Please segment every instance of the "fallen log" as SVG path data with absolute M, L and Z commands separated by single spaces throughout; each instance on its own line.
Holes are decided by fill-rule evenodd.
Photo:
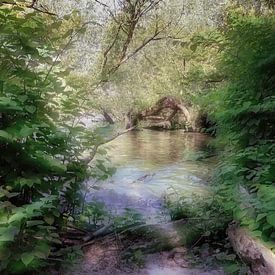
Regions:
M 83 241 L 86 242 L 98 237 L 103 237 L 111 233 L 112 233 L 112 228 L 113 224 L 111 223 L 112 224 L 108 224 L 104 226 L 96 231 L 90 234 L 89 234 L 83 238 Z
M 240 227 L 237 223 L 232 223 L 228 228 L 227 233 L 230 241 L 235 251 L 239 256 L 250 268 L 250 274 L 261 275 L 268 275 L 275 274 L 275 254 L 268 248 L 264 245 L 262 241 L 253 236 L 252 235 L 247 228 Z

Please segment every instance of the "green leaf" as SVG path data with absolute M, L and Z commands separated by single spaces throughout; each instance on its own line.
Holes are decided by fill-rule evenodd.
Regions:
M 28 106 L 25 106 L 26 111 L 32 114 L 36 111 L 36 107 L 31 105 L 26 105 Z
M 26 217 L 26 214 L 22 212 L 24 211 L 22 209 L 20 213 L 19 211 L 21 210 L 18 210 L 18 212 L 12 215 L 9 219 L 9 223 L 17 221 L 15 222 L 21 222 L 22 219 Z
M 24 253 L 21 255 L 21 259 L 25 266 L 27 266 L 31 263 L 34 258 L 34 254 L 32 253 Z
M 22 137 L 22 138 L 30 136 L 35 130 L 34 128 L 29 127 L 25 125 L 24 124 L 20 130 L 20 137 Z
M 264 224 L 263 226 L 263 230 L 268 230 L 272 228 L 272 225 L 268 224 Z
M 40 151 L 36 151 L 33 157 L 33 158 L 36 162 L 36 165 L 41 167 L 42 168 L 47 169 L 52 171 L 61 173 L 66 171 L 67 169 L 66 165 L 62 164 L 62 162 L 56 159 L 55 159 L 49 155 L 45 154 L 45 153 Z
M 262 235 L 262 231 L 258 230 L 254 230 L 256 231 L 252 231 L 251 234 L 256 237 L 261 237 Z
M 0 215 L 0 225 L 3 224 L 1 225 L 7 224 L 8 220 L 8 217 L 5 215 Z M 0 206 L 2 206 L 1 204 Z
M 50 251 L 50 247 L 47 243 L 43 242 L 39 242 L 37 246 L 35 247 L 34 252 L 35 256 L 42 259 L 47 259 L 48 255 L 49 257 Z
M 47 223 L 50 225 L 52 225 L 54 222 L 54 217 L 52 216 L 45 216 L 44 219 L 46 222 Z
M 11 135 L 7 132 L 3 130 L 0 130 L 0 139 L 10 142 L 14 141 L 13 140 L 13 136 Z
M 24 95 L 20 95 L 22 96 L 18 96 L 17 98 L 20 102 L 24 103 L 28 98 L 28 96 Z
M 19 233 L 19 229 L 17 227 L 13 226 L 9 226 L 9 227 L 0 228 L 0 242 L 3 242 L 14 241 L 15 236 Z
M 27 227 L 30 227 L 38 225 L 44 224 L 44 221 L 40 220 L 30 220 L 32 221 L 27 221 Z
M 5 97 L 0 97 L 0 110 L 1 112 L 10 111 L 21 111 L 23 110 L 22 107 L 21 107 L 17 104 L 18 103 L 14 101 L 9 98 Z
M 233 274 L 239 270 L 240 268 L 238 264 L 231 264 L 229 265 L 225 265 L 224 267 L 224 271 L 228 274 Z
M 267 213 L 262 213 L 258 215 L 257 214 L 256 222 L 257 222 L 263 219 L 263 218 L 267 216 Z
M 41 184 L 41 180 L 37 177 L 32 177 L 34 178 L 19 178 L 16 180 L 16 184 L 17 183 L 22 187 L 27 186 L 31 187 L 36 184 Z
M 270 213 L 272 214 L 268 214 L 266 218 L 268 223 L 274 227 L 275 227 L 275 212 Z

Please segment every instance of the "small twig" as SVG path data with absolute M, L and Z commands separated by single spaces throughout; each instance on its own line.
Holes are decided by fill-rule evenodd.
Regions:
M 191 249 L 195 247 L 202 239 L 202 238 L 205 236 L 201 235 L 196 242 L 192 245 Z
M 52 258 L 48 257 L 47 259 L 51 261 L 55 261 L 62 262 L 65 260 L 57 258 Z
M 91 245 L 95 243 L 95 240 L 91 240 L 93 241 L 86 242 L 80 245 L 81 248 Z
M 76 227 L 71 225 L 67 225 L 68 228 L 74 229 L 87 234 L 88 232 L 89 231 Z

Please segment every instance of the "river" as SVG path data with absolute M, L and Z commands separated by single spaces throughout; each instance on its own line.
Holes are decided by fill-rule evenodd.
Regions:
M 147 223 L 157 223 L 169 220 L 169 216 L 163 207 L 165 197 L 168 195 L 192 197 L 192 194 L 198 194 L 205 192 L 209 175 L 215 163 L 212 157 L 204 160 L 198 160 L 198 157 L 209 151 L 208 145 L 211 140 L 209 136 L 198 133 L 187 133 L 181 130 L 171 131 L 163 131 L 143 130 L 141 131 L 132 131 L 120 136 L 108 144 L 107 149 L 112 165 L 116 167 L 116 171 L 114 175 L 106 180 L 98 182 L 94 191 L 87 195 L 87 201 L 98 201 L 103 202 L 112 214 L 122 214 L 126 208 L 134 209 L 144 217 Z M 87 184 L 94 185 L 92 180 Z
M 96 239 L 85 251 L 83 261 L 69 274 L 78 275 L 105 275 L 109 274 L 120 275 L 224 275 L 222 268 L 194 267 L 185 247 L 186 237 L 191 231 L 189 225 L 184 223 L 180 226 L 170 221 L 170 217 L 165 205 L 165 198 L 168 196 L 172 197 L 185 196 L 192 199 L 194 194 L 203 194 L 209 190 L 207 180 L 211 174 L 216 162 L 215 158 L 204 158 L 205 154 L 209 154 L 209 145 L 212 139 L 206 135 L 198 133 L 186 133 L 182 130 L 170 131 L 161 131 L 143 130 L 141 131 L 132 131 L 122 135 L 115 139 L 106 146 L 111 164 L 116 167 L 116 172 L 106 180 L 95 183 L 92 179 L 87 181 L 87 185 L 93 188 L 86 198 L 88 202 L 98 201 L 104 203 L 112 215 L 122 215 L 128 208 L 140 213 L 146 223 L 144 226 L 150 228 L 164 228 L 156 234 L 149 230 L 147 237 L 143 234 L 125 236 L 113 234 L 104 238 Z M 129 266 L 128 262 L 124 260 L 126 255 L 133 260 L 134 266 Z M 146 247 L 154 248 L 153 253 L 145 253 Z M 142 264 L 135 269 L 135 263 L 140 260 Z M 166 252 L 168 243 L 171 251 Z M 201 259 L 202 264 L 206 259 Z

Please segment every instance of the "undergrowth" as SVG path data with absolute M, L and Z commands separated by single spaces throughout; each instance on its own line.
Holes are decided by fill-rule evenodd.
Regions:
M 198 232 L 198 237 L 190 242 L 189 247 L 189 253 L 191 264 L 205 268 L 219 268 L 221 265 L 227 274 L 246 274 L 247 268 L 234 252 L 226 233 L 227 226 L 232 221 L 232 217 L 230 213 L 224 209 L 219 197 L 216 193 L 215 195 L 208 195 L 200 196 L 194 195 L 190 197 L 179 195 L 172 200 L 167 197 L 165 205 L 169 212 L 172 221 L 173 220 L 186 219 L 190 228 L 194 231 Z

